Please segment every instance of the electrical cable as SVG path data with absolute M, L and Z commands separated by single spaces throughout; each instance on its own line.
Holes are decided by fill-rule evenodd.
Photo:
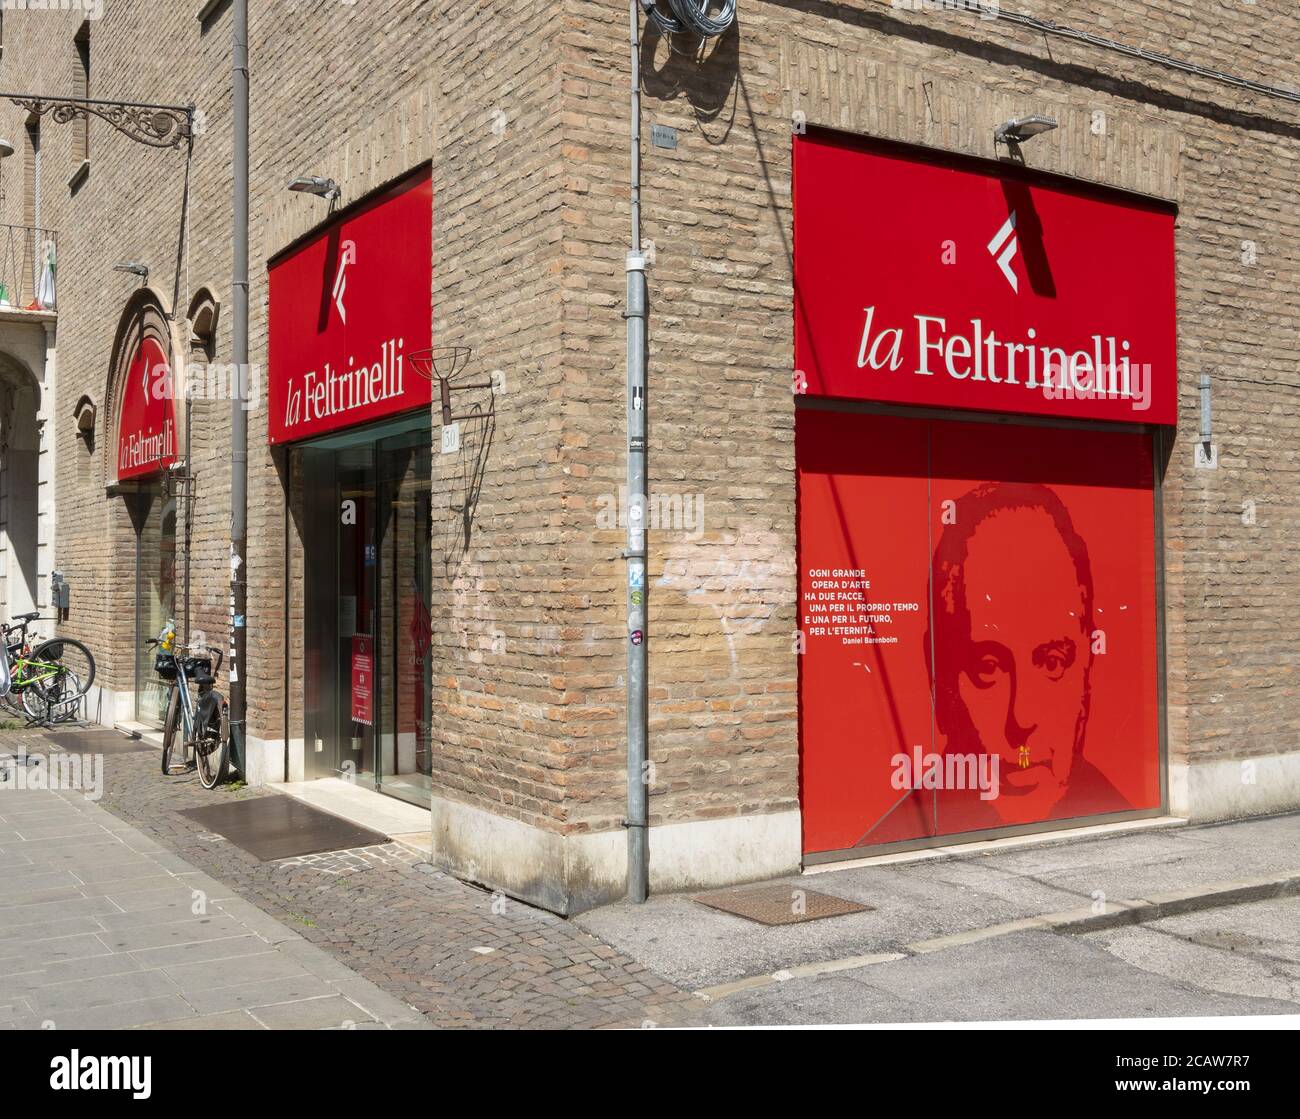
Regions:
M 1272 85 L 1171 56 L 1035 17 L 1007 10 L 999 5 L 985 3 L 980 0 L 959 0 L 961 7 L 982 17 L 1013 24 L 1042 33 L 1108 50 L 1263 95 L 1300 103 L 1300 90 L 1286 86 Z M 692 32 L 703 37 L 713 37 L 727 30 L 735 22 L 736 0 L 638 0 L 648 18 L 667 34 Z M 719 2 L 722 8 L 716 16 L 709 16 L 709 9 Z
M 1136 47 L 1091 33 L 1038 18 L 1006 10 L 996 5 L 988 5 L 975 0 L 965 0 L 964 7 L 980 16 L 1014 24 L 1036 31 L 1108 50 L 1256 93 L 1300 103 L 1300 90 L 1259 82 L 1141 47 Z
M 736 12 L 736 0 L 640 0 L 640 5 L 646 14 L 664 33 L 673 34 L 689 31 L 706 38 L 722 34 L 734 23 Z M 720 8 L 716 15 L 710 15 L 710 10 L 716 3 Z M 660 9 L 665 3 L 671 10 L 671 16 Z

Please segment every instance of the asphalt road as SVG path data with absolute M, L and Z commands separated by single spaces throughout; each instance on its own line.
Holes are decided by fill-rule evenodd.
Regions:
M 1201 911 L 1134 926 L 1078 935 L 1048 931 L 1025 931 L 936 952 L 807 978 L 795 978 L 713 1000 L 706 1013 L 715 1025 L 756 1025 L 798 1022 L 817 1023 L 980 1021 L 1300 1014 L 1300 898 L 1287 898 Z

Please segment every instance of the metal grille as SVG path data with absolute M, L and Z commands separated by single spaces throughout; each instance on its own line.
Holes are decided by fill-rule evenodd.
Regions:
M 386 844 L 390 838 L 280 794 L 184 810 L 179 812 L 252 854 L 262 862 L 319 853 Z
M 694 900 L 705 906 L 769 926 L 787 925 L 850 914 L 871 911 L 873 907 L 788 884 L 781 884 L 740 890 L 730 890 L 696 896 Z

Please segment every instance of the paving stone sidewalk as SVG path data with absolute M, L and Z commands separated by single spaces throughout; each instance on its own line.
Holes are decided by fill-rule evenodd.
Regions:
M 0 788 L 0 1026 L 7 1028 L 116 1029 L 154 1025 L 166 1028 L 431 1028 L 426 1018 L 236 895 L 232 890 L 78 793 L 14 788 L 19 779 L 11 768 Z
M 122 750 L 126 740 L 114 732 L 91 728 L 77 733 L 78 749 L 104 750 L 105 786 L 97 805 L 78 793 L 0 792 L 0 1025 L 127 1025 L 163 1021 L 211 1026 L 395 1026 L 568 1028 L 690 1024 L 700 1020 L 700 1001 L 588 933 L 553 915 L 451 879 L 394 845 L 265 863 L 178 813 L 184 808 L 282 793 L 234 786 L 206 792 L 193 776 L 163 778 L 154 749 Z M 38 732 L 0 731 L 0 752 L 59 753 L 52 739 Z M 208 915 L 189 914 L 193 889 L 207 891 Z M 102 994 L 112 1005 L 88 1005 Z

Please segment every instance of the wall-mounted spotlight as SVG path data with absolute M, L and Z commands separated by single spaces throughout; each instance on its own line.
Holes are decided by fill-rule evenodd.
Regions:
M 333 179 L 320 176 L 301 176 L 292 180 L 288 185 L 290 191 L 310 193 L 332 201 L 341 197 L 341 191 L 338 185 Z
M 995 129 L 995 141 L 1010 144 L 1018 144 L 1028 139 L 1058 127 L 1058 121 L 1054 118 L 1036 115 L 1006 121 Z
M 138 277 L 143 281 L 147 281 L 149 274 L 149 267 L 142 263 L 134 261 L 120 261 L 113 265 L 113 270 L 119 272 L 127 273 Z

